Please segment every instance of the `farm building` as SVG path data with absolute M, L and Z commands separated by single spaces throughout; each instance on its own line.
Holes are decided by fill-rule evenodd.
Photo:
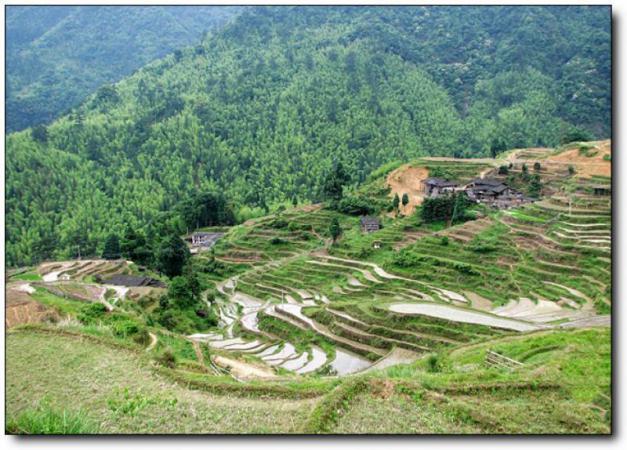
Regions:
M 105 284 L 109 284 L 118 286 L 135 287 L 156 287 L 165 288 L 166 286 L 162 281 L 148 277 L 144 276 L 137 276 L 121 274 L 117 274 L 112 276 L 107 279 L 98 279 L 96 280 Z
M 378 231 L 380 228 L 380 222 L 378 218 L 370 216 L 362 216 L 360 219 L 360 227 L 362 232 L 370 233 L 371 232 Z
M 440 178 L 432 177 L 426 179 L 422 181 L 422 189 L 426 196 L 432 197 L 436 197 L 441 194 L 446 193 L 453 193 L 458 186 L 458 184 L 452 181 Z
M 224 234 L 219 232 L 195 232 L 187 239 L 189 243 L 190 241 L 192 247 L 198 247 L 209 248 L 213 246 Z

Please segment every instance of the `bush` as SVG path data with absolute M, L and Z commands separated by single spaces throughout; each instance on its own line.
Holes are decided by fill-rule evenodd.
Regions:
M 509 169 L 507 165 L 501 165 L 498 170 L 498 174 L 501 175 L 508 175 L 509 173 Z
M 81 312 L 78 314 L 77 319 L 86 326 L 100 320 L 107 314 L 107 310 L 104 304 L 100 303 L 90 303 L 82 308 Z
M 129 319 L 125 319 L 118 321 L 113 324 L 113 332 L 115 336 L 120 337 L 128 337 L 137 334 L 140 330 L 139 325 L 135 322 Z
M 276 229 L 282 229 L 287 227 L 288 225 L 287 221 L 283 219 L 275 219 L 270 223 L 270 227 Z
M 369 215 L 375 213 L 375 206 L 372 200 L 367 198 L 363 196 L 353 195 L 348 195 L 341 200 L 338 205 L 337 210 L 343 213 L 351 215 Z
M 287 242 L 283 239 L 278 237 L 274 237 L 270 240 L 270 244 L 275 245 L 285 244 Z
M 447 179 L 451 179 L 455 178 L 453 174 L 453 173 L 448 170 L 438 166 L 434 166 L 436 167 L 428 167 L 429 175 L 429 177 L 433 177 Z
M 476 253 L 489 253 L 497 250 L 497 246 L 496 243 L 486 239 L 476 237 L 469 243 L 470 250 Z
M 175 368 L 176 366 L 177 360 L 176 356 L 170 348 L 167 348 L 160 353 L 160 354 L 155 357 L 155 361 L 160 364 L 166 367 L 171 368 Z
M 442 236 L 440 242 L 442 246 L 448 246 L 449 242 L 449 240 L 448 236 Z
M 147 346 L 151 340 L 148 331 L 144 328 L 140 328 L 137 333 L 133 335 L 133 341 L 139 345 L 143 346 Z
M 433 354 L 428 357 L 427 362 L 427 371 L 432 373 L 436 373 L 441 371 L 441 364 L 438 355 L 434 354 Z

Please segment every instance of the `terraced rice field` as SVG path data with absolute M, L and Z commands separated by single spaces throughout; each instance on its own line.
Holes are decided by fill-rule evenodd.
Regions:
M 222 352 L 238 353 L 296 374 L 351 374 L 400 361 L 407 362 L 439 349 L 502 335 L 532 332 L 541 329 L 608 323 L 611 241 L 611 206 L 608 198 L 589 195 L 590 180 L 579 179 L 577 192 L 568 196 L 558 192 L 532 204 L 498 212 L 448 228 L 417 226 L 411 218 L 384 219 L 382 230 L 368 235 L 360 234 L 354 219 L 323 209 L 301 214 L 297 209 L 249 225 L 246 229 L 227 234 L 215 256 L 224 261 L 243 249 L 258 256 L 245 263 L 245 268 L 227 280 L 217 284 L 222 333 L 207 345 Z M 340 217 L 347 236 L 328 253 L 328 224 L 333 217 Z M 468 180 L 479 170 L 492 170 L 492 164 L 461 165 Z M 441 169 L 462 170 L 450 162 L 434 160 L 428 164 Z M 544 176 L 558 176 L 549 169 L 544 169 Z M 371 250 L 376 241 L 382 250 Z M 444 235 L 450 239 L 443 245 Z

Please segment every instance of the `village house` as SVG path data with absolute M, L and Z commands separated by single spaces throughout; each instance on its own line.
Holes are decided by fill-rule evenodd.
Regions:
M 489 204 L 498 208 L 506 208 L 524 203 L 528 201 L 521 192 L 511 188 L 504 183 L 498 180 L 489 178 L 478 178 L 473 180 L 465 186 L 465 191 L 469 199 L 476 202 Z
M 426 196 L 431 197 L 436 197 L 442 194 L 449 194 L 454 192 L 459 185 L 455 182 L 440 178 L 435 177 L 431 177 L 426 179 L 422 181 L 422 189 Z
M 360 219 L 360 227 L 362 232 L 368 233 L 378 231 L 380 228 L 380 222 L 378 218 L 370 216 L 362 216 Z

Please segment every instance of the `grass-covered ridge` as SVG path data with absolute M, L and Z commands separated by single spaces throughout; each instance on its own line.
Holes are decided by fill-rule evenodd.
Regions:
M 83 341 L 77 346 L 76 337 L 58 336 L 53 340 L 35 330 L 25 329 L 8 334 L 8 431 L 12 433 L 33 432 L 145 432 L 227 433 L 242 432 L 322 432 L 523 433 L 608 433 L 610 421 L 609 387 L 610 367 L 606 362 L 610 351 L 610 333 L 606 330 L 546 332 L 515 339 L 507 338 L 439 354 L 437 365 L 428 361 L 344 380 L 334 385 L 318 383 L 318 392 L 310 380 L 292 386 L 282 383 L 282 395 L 270 383 L 229 386 L 206 375 L 168 375 L 160 369 L 156 372 L 126 351 L 115 351 L 102 343 Z M 525 362 L 522 368 L 512 371 L 485 366 L 483 354 L 488 348 Z M 74 412 L 66 412 L 64 428 L 57 425 L 64 407 L 72 402 Z M 191 406 L 196 410 L 195 420 L 179 419 Z M 28 371 L 23 373 L 26 358 L 14 358 L 17 353 L 28 357 Z M 68 376 L 82 379 L 68 384 Z M 567 383 L 562 377 L 562 372 L 568 375 Z M 307 393 L 313 389 L 314 401 Z M 71 372 L 64 369 L 69 363 Z

